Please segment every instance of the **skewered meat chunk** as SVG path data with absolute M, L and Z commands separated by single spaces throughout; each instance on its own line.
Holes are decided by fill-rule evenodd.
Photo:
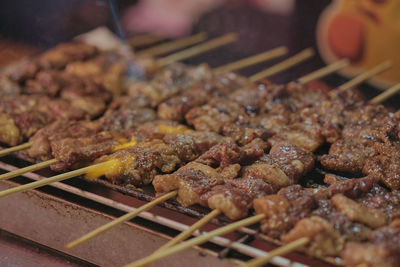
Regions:
M 266 140 L 270 137 L 272 136 L 272 132 L 271 132 L 263 127 L 259 126 L 254 126 L 246 124 L 236 123 L 231 123 L 223 126 L 222 130 L 222 134 L 231 138 L 232 140 L 241 145 L 245 145 L 247 144 L 256 138 L 261 138 L 262 140 Z
M 66 43 L 60 44 L 53 48 L 48 50 L 36 58 L 38 65 L 42 68 L 53 68 L 57 69 L 65 67 L 69 62 L 76 61 L 84 60 L 91 57 L 95 56 L 99 51 L 95 47 L 84 43 L 76 42 Z
M 243 177 L 249 177 L 261 179 L 265 181 L 279 186 L 280 187 L 286 186 L 297 183 L 302 176 L 313 168 L 314 164 L 314 158 L 311 152 L 289 144 L 283 143 L 278 143 L 273 145 L 269 154 L 262 157 L 257 161 L 255 163 L 244 168 L 243 173 Z
M 58 171 L 65 170 L 71 168 L 78 168 L 86 165 L 103 155 L 113 152 L 114 147 L 122 143 L 126 143 L 127 139 L 118 132 L 114 131 L 104 131 L 88 137 L 87 136 L 76 138 L 69 137 L 58 140 L 51 141 L 51 148 L 53 156 L 58 162 L 51 165 L 51 170 Z
M 114 182 L 129 184 L 137 186 L 145 185 L 151 183 L 155 175 L 161 172 L 164 173 L 169 173 L 176 169 L 182 163 L 175 153 L 175 152 L 171 147 L 167 145 L 161 140 L 155 140 L 140 142 L 131 148 L 120 150 L 110 155 L 104 156 L 95 161 L 96 163 L 114 160 L 116 161 L 116 167 L 110 169 L 105 172 L 105 176 L 109 179 Z
M 243 195 L 245 184 L 236 183 L 228 184 L 223 187 L 216 187 L 216 185 L 221 185 L 235 178 L 239 175 L 240 167 L 239 162 L 247 162 L 252 158 L 256 158 L 262 155 L 267 147 L 262 145 L 255 139 L 252 144 L 253 148 L 247 147 L 239 147 L 231 141 L 222 142 L 214 146 L 194 161 L 182 167 L 172 174 L 166 175 L 160 175 L 155 177 L 153 184 L 158 194 L 163 194 L 173 190 L 178 190 L 178 201 L 183 205 L 187 206 L 195 204 L 208 205 L 212 202 L 216 205 L 223 205 L 227 216 L 235 219 L 247 213 L 251 199 L 241 201 L 237 202 L 238 198 Z M 247 185 L 257 189 L 263 187 L 259 184 L 249 182 Z M 225 198 L 217 204 L 216 200 L 225 194 Z M 271 186 L 265 185 L 266 190 L 271 190 Z M 234 195 L 226 195 L 225 193 L 230 194 L 228 191 Z
M 165 143 L 172 147 L 175 151 L 178 157 L 184 162 L 189 162 L 194 160 L 200 155 L 207 151 L 211 147 L 216 144 L 221 142 L 225 139 L 219 135 L 215 133 L 210 132 L 206 132 L 187 130 L 182 133 L 175 133 L 167 134 L 164 138 Z
M 170 173 L 183 164 L 190 160 L 197 158 L 202 153 L 221 140 L 222 138 L 213 133 L 189 131 L 170 133 L 167 131 L 158 132 L 159 134 L 164 133 L 164 140 L 156 139 L 155 135 L 150 133 L 151 138 L 144 139 L 145 141 L 140 142 L 136 145 L 129 148 L 118 151 L 110 155 L 100 158 L 95 162 L 103 162 L 111 160 L 115 160 L 118 167 L 105 172 L 105 176 L 114 182 L 125 183 L 137 186 L 141 186 L 152 182 L 155 175 L 163 173 Z M 160 129 L 157 127 L 152 127 L 156 133 Z M 136 134 L 140 135 L 140 126 Z M 183 154 L 187 152 L 192 154 Z M 163 136 L 158 137 L 163 139 Z
M 376 228 L 382 226 L 386 224 L 388 219 L 384 213 L 377 209 L 368 208 L 360 204 L 355 201 L 348 198 L 341 194 L 336 194 L 331 199 L 333 204 L 338 211 L 346 215 L 350 220 L 362 223 L 372 228 Z
M 212 189 L 201 196 L 202 201 L 207 203 L 208 206 L 212 209 L 218 209 L 223 212 L 226 216 L 232 220 L 236 220 L 244 217 L 248 215 L 248 211 L 251 209 L 253 200 L 276 192 L 278 187 L 274 185 L 264 182 L 263 180 L 250 178 L 240 178 L 236 179 L 224 180 L 224 185 L 215 185 Z
M 321 159 L 321 164 L 326 168 L 331 170 L 355 173 L 361 173 L 363 167 L 367 159 L 377 155 L 377 151 L 374 147 L 374 143 L 378 140 L 374 137 L 377 129 L 381 129 L 386 127 L 387 119 L 391 114 L 381 106 L 366 105 L 356 110 L 347 112 L 345 126 L 342 132 L 342 137 L 334 143 L 332 145 L 328 155 L 323 155 Z
M 22 89 L 20 85 L 16 82 L 12 80 L 4 74 L 0 73 L 0 96 L 13 95 L 17 95 L 21 93 Z
M 298 222 L 293 229 L 286 234 L 282 238 L 283 243 L 289 243 L 296 240 L 300 238 L 307 237 L 312 240 L 306 246 L 306 251 L 310 254 L 318 257 L 335 256 L 339 254 L 343 249 L 345 241 L 344 240 L 338 231 L 334 229 L 330 223 L 325 220 L 321 218 L 316 216 L 311 216 L 313 217 L 303 219 Z
M 151 106 L 155 107 L 162 102 L 182 91 L 187 89 L 194 84 L 203 80 L 211 75 L 211 70 L 205 65 L 201 65 L 197 67 L 188 67 L 182 64 L 175 63 L 170 65 L 154 75 L 153 79 L 149 82 L 140 82 L 132 85 L 129 90 L 129 95 L 134 96 L 144 95 L 151 100 Z
M 221 98 L 212 98 L 207 104 L 200 107 L 196 107 L 192 109 L 186 114 L 185 118 L 189 125 L 193 125 L 196 130 L 206 131 L 210 131 L 218 133 L 222 131 L 224 124 L 232 123 L 238 120 L 241 115 L 245 114 L 244 109 L 238 104 L 227 99 Z
M 51 143 L 56 140 L 60 140 L 67 137 L 74 138 L 84 137 L 91 136 L 95 134 L 101 130 L 101 126 L 98 122 L 84 121 L 72 121 L 58 120 L 48 126 L 41 129 L 29 140 L 32 142 L 32 146 L 27 150 L 28 155 L 33 158 L 37 158 L 43 160 L 48 160 L 52 158 Z
M 209 79 L 196 84 L 192 87 L 169 99 L 161 103 L 158 107 L 158 116 L 163 119 L 182 121 L 186 113 L 191 109 L 205 104 L 208 100 L 214 96 L 224 96 L 237 89 L 250 85 L 247 79 L 234 73 L 228 72 L 226 73 L 212 75 Z
M 359 266 L 364 265 L 372 267 L 392 267 L 399 266 L 400 262 L 400 221 L 398 220 L 391 223 L 389 226 L 383 227 L 374 231 L 370 234 L 368 242 L 364 243 L 359 243 L 351 242 L 347 243 L 345 248 L 341 254 L 341 257 L 345 260 L 346 266 Z
M 14 146 L 21 142 L 22 141 L 22 137 L 19 129 L 15 124 L 14 120 L 8 115 L 0 111 L 0 129 L 1 127 L 0 136 L 0 142 L 3 143 L 11 145 L 9 146 Z
M 119 96 L 126 93 L 128 84 L 125 79 L 127 75 L 127 63 L 125 59 L 115 53 L 103 53 L 89 60 L 84 61 L 80 61 L 69 63 L 66 67 L 65 72 L 72 74 L 88 79 L 92 80 L 99 84 L 100 84 L 115 96 Z

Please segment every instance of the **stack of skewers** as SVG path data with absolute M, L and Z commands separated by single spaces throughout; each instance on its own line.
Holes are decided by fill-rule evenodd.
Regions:
M 2 72 L 0 87 L 0 142 L 14 147 L 0 151 L 0 156 L 20 150 L 40 163 L 0 176 L 2 180 L 47 167 L 55 171 L 70 171 L 56 176 L 0 192 L 1 197 L 82 175 L 90 179 L 104 178 L 125 186 L 141 187 L 152 184 L 159 198 L 68 244 L 70 249 L 162 202 L 174 197 L 183 206 L 200 205 L 211 208 L 212 212 L 147 258 L 135 262 L 131 266 L 143 266 L 194 245 L 205 242 L 211 238 L 261 221 L 261 230 L 265 235 L 288 245 L 264 259 L 256 259 L 247 264 L 253 266 L 267 262 L 274 255 L 286 253 L 296 248 L 316 257 L 341 257 L 346 265 L 395 266 L 400 265 L 400 202 L 398 169 L 400 136 L 400 115 L 378 104 L 400 90 L 399 84 L 372 100 L 366 102 L 355 86 L 389 67 L 390 63 L 386 62 L 335 89 L 330 90 L 306 87 L 307 83 L 347 66 L 345 59 L 281 86 L 265 79 L 312 56 L 312 50 L 308 49 L 248 78 L 231 71 L 286 54 L 286 49 L 282 47 L 212 70 L 208 65 L 190 66 L 174 62 L 234 41 L 237 36 L 230 34 L 163 58 L 155 58 L 157 48 L 138 57 L 136 62 L 145 70 L 146 78 L 140 82 L 127 78 L 129 61 L 117 53 L 100 51 L 94 47 L 83 43 L 62 44 L 28 61 L 24 61 Z M 346 180 L 331 174 L 325 176 L 326 187 L 307 188 L 299 184 L 314 167 L 317 162 L 326 170 L 356 178 Z M 232 220 L 244 219 L 178 245 L 211 219 L 225 215 Z M 322 146 L 331 146 L 326 154 L 320 154 Z M 254 210 L 257 214 L 246 219 Z

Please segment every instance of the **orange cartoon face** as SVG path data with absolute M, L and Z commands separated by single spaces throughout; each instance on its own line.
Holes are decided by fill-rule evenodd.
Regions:
M 375 84 L 384 87 L 400 81 L 400 0 L 334 0 L 332 4 L 321 14 L 318 24 L 317 39 L 320 52 L 324 60 L 328 63 L 330 63 L 340 58 L 349 58 L 352 63 L 351 67 L 344 70 L 343 74 L 351 76 L 371 68 L 381 63 L 386 60 L 390 60 L 394 64 L 391 69 L 381 74 L 374 80 Z

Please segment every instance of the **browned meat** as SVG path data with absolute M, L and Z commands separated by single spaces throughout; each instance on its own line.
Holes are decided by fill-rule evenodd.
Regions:
M 332 202 L 336 209 L 347 217 L 352 221 L 358 222 L 368 226 L 368 227 L 375 228 L 383 226 L 387 223 L 388 219 L 384 213 L 378 209 L 372 209 L 374 208 L 364 206 L 349 198 L 348 198 L 341 194 L 337 194 L 332 197 Z
M 281 189 L 276 195 L 270 195 L 253 200 L 253 207 L 258 214 L 265 214 L 267 218 L 262 221 L 261 228 L 262 231 L 272 237 L 276 238 L 286 233 L 299 221 L 309 215 L 312 210 L 316 208 L 317 203 L 312 193 L 303 188 L 299 185 L 294 185 Z
M 232 123 L 238 120 L 240 116 L 244 114 L 245 110 L 238 104 L 227 99 L 221 98 L 212 98 L 207 104 L 200 107 L 196 107 L 192 109 L 186 114 L 185 118 L 189 125 L 193 125 L 196 130 L 206 131 L 210 131 L 220 133 L 222 129 L 225 124 Z
M 17 95 L 21 93 L 22 89 L 20 85 L 16 82 L 11 79 L 4 74 L 0 73 L 0 96 L 13 95 Z
M 310 238 L 312 240 L 304 247 L 305 251 L 312 255 L 319 257 L 333 256 L 337 256 L 343 249 L 345 241 L 338 231 L 334 229 L 330 223 L 320 217 L 314 216 L 302 219 L 294 226 L 295 227 L 282 237 L 282 242 L 288 243 L 304 237 Z
M 394 267 L 400 265 L 400 221 L 396 220 L 390 225 L 371 232 L 368 242 L 364 243 L 359 243 L 351 242 L 347 243 L 345 248 L 341 254 L 342 258 L 345 260 L 346 266 L 359 266 L 364 265 L 372 267 Z
M 196 162 L 191 162 L 172 174 L 163 175 L 159 175 L 154 178 L 153 185 L 158 195 L 168 193 L 168 192 L 178 190 L 178 195 L 177 200 L 184 206 L 189 206 L 198 203 L 205 205 L 208 203 L 203 203 L 201 196 L 215 186 L 215 185 L 223 183 L 223 177 L 217 170 L 207 165 Z
M 57 69 L 65 67 L 69 62 L 84 60 L 94 56 L 98 53 L 97 49 L 93 46 L 83 43 L 75 42 L 66 43 L 60 44 L 53 48 L 48 50 L 39 56 L 35 59 L 39 66 L 46 69 L 53 68 Z
M 113 152 L 114 147 L 122 143 L 126 143 L 127 141 L 120 133 L 108 131 L 109 132 L 100 132 L 94 135 L 75 138 L 71 137 L 63 138 L 59 140 L 55 140 L 51 142 L 51 148 L 53 156 L 58 162 L 50 166 L 52 170 L 57 171 L 65 170 L 71 168 L 78 168 L 86 165 L 103 155 L 109 154 Z
M 158 107 L 157 113 L 159 118 L 169 120 L 179 121 L 183 121 L 185 115 L 191 108 L 199 106 L 204 104 L 208 101 L 210 97 L 209 93 L 202 88 L 196 88 L 188 90 L 183 92 L 177 96 L 171 98 L 161 103 Z
M 259 126 L 253 126 L 244 124 L 236 123 L 235 124 L 231 123 L 232 124 L 227 124 L 223 126 L 222 130 L 222 134 L 229 137 L 236 142 L 241 145 L 244 145 L 250 142 L 256 138 L 260 138 L 264 140 L 266 140 L 273 135 L 272 134 L 269 130 L 268 130 L 263 127 Z
M 206 132 L 187 130 L 182 133 L 175 133 L 167 134 L 164 138 L 165 143 L 172 147 L 175 151 L 178 157 L 184 162 L 189 162 L 194 160 L 200 155 L 207 151 L 211 147 L 223 141 L 225 139 L 219 135 L 215 133 L 210 132 Z
M 126 76 L 127 66 L 125 59 L 115 53 L 103 53 L 89 60 L 85 61 L 80 61 L 69 63 L 66 68 L 66 72 L 88 79 L 92 80 L 99 84 L 100 84 L 115 96 L 119 96 L 126 93 L 128 84 L 125 80 Z
M 19 129 L 15 124 L 14 120 L 8 115 L 0 111 L 0 130 L 1 128 L 0 135 L 0 142 L 12 146 L 14 146 L 18 144 L 22 141 L 22 137 L 21 133 Z
M 211 75 L 211 71 L 207 65 L 201 65 L 197 67 L 188 67 L 182 64 L 175 63 L 168 66 L 156 74 L 150 82 L 144 82 L 134 83 L 129 90 L 129 95 L 136 96 L 143 95 L 150 99 L 152 107 L 155 107 L 162 102 L 180 92 L 189 88 L 196 83 L 206 79 Z
M 30 140 L 32 143 L 32 145 L 27 151 L 30 157 L 45 160 L 51 159 L 52 157 L 51 143 L 54 141 L 63 139 L 64 138 L 75 138 L 92 136 L 101 130 L 101 126 L 99 123 L 87 121 L 72 121 L 58 120 L 53 123 L 43 128 L 36 133 Z
M 108 110 L 103 117 L 99 118 L 99 122 L 102 126 L 104 130 L 128 130 L 133 129 L 147 122 L 152 121 L 156 119 L 156 115 L 153 109 L 147 108 L 142 108 L 124 109 L 122 108 L 117 110 Z
M 215 185 L 212 189 L 201 196 L 202 201 L 207 201 L 208 206 L 213 209 L 218 209 L 224 213 L 229 218 L 233 220 L 239 219 L 248 215 L 248 211 L 252 208 L 252 201 L 257 198 L 263 197 L 263 196 L 275 193 L 277 191 L 277 187 L 271 184 L 269 184 L 260 179 L 246 178 L 239 178 L 237 179 L 225 180 L 223 185 Z
M 324 139 L 321 133 L 319 125 L 309 125 L 305 123 L 295 123 L 287 126 L 282 127 L 276 135 L 269 139 L 269 141 L 272 145 L 278 142 L 284 141 L 305 149 L 309 151 L 314 151 L 318 148 L 324 143 Z
M 239 88 L 249 87 L 249 81 L 245 78 L 233 73 L 228 72 L 211 76 L 211 77 L 196 84 L 191 88 L 186 90 L 178 95 L 167 100 L 158 106 L 158 116 L 163 119 L 182 121 L 185 115 L 190 109 L 203 105 L 213 96 L 224 96 L 234 91 Z
M 329 150 L 329 154 L 323 155 L 321 158 L 321 163 L 323 167 L 330 170 L 339 171 L 357 174 L 361 172 L 366 160 L 370 157 L 376 156 L 376 150 L 372 147 L 357 143 L 354 143 L 349 140 L 343 140 L 341 139 L 332 144 Z
M 129 148 L 120 150 L 110 155 L 104 156 L 96 160 L 95 163 L 103 162 L 112 160 L 116 161 L 116 166 L 105 171 L 104 176 L 114 182 L 129 184 L 136 186 L 142 186 L 151 183 L 155 175 L 162 173 L 169 173 L 173 171 L 183 163 L 180 160 L 173 149 L 162 141 L 163 140 L 155 140 L 140 142 L 136 145 Z

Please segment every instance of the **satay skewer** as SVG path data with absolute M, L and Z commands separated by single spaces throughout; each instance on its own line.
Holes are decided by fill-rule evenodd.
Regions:
M 238 35 L 234 33 L 230 33 L 203 43 L 193 47 L 175 53 L 163 58 L 158 59 L 156 62 L 156 67 L 162 67 L 172 63 L 192 57 L 197 55 L 228 44 L 237 40 L 238 39 Z M 8 148 L 0 151 L 0 157 L 15 152 L 22 150 L 27 149 L 33 144 L 28 142 L 23 144 L 13 147 Z M 278 56 L 286 54 L 287 48 L 276 48 L 279 49 L 278 52 L 274 51 L 270 52 L 273 54 L 268 58 L 266 58 L 260 54 L 261 58 L 258 57 L 258 55 L 255 55 L 256 59 L 254 59 L 255 63 L 263 61 L 274 58 Z M 242 66 L 249 66 L 244 64 L 240 64 L 242 65 L 232 69 L 238 69 Z M 284 51 L 280 51 L 282 49 Z

